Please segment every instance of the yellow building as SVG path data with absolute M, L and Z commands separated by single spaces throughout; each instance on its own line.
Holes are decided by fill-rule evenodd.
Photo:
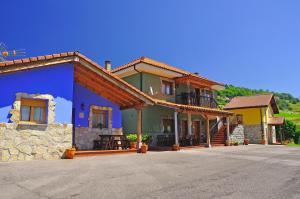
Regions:
M 276 137 L 275 125 L 282 125 L 284 121 L 284 117 L 276 117 L 273 115 L 279 113 L 279 110 L 275 100 L 273 94 L 262 94 L 264 95 L 246 96 L 234 97 L 223 109 L 228 110 L 235 113 L 239 121 L 239 122 L 243 123 L 244 127 L 245 139 L 249 139 L 250 143 L 256 143 L 269 144 L 276 143 L 277 140 Z M 280 133 L 281 138 L 282 140 L 282 136 Z

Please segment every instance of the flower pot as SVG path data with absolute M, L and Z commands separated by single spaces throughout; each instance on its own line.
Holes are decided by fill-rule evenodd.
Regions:
M 143 143 L 140 149 L 141 154 L 142 153 L 146 153 L 148 149 L 148 145 L 144 144 Z
M 264 140 L 261 140 L 261 144 L 265 145 L 266 144 L 266 140 L 262 139 Z
M 176 144 L 175 143 L 172 147 L 172 150 L 175 151 L 179 151 L 180 150 L 180 146 Z
M 130 142 L 130 149 L 136 149 L 136 142 Z
M 66 149 L 65 153 L 65 157 L 68 159 L 73 159 L 75 155 L 76 149 L 74 148 L 69 148 L 71 149 Z
M 225 142 L 225 146 L 230 146 L 231 144 L 229 140 L 226 140 Z
M 248 145 L 249 143 L 249 139 L 244 139 L 244 145 Z

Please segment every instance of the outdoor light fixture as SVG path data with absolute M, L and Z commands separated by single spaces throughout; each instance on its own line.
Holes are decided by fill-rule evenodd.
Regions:
M 80 107 L 82 111 L 85 109 L 85 104 L 83 103 L 81 103 Z

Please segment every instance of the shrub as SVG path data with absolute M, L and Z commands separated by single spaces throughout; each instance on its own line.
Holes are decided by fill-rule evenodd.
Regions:
M 129 134 L 126 136 L 129 141 L 132 142 L 136 142 L 137 140 L 137 134 L 132 133 L 130 134 Z
M 152 141 L 152 137 L 150 135 L 146 134 L 142 135 L 142 143 L 148 144 Z
M 283 129 L 282 129 L 285 135 L 285 139 L 287 140 L 292 139 L 294 139 L 296 134 L 296 126 L 294 122 L 287 120 L 285 120 L 283 127 Z
M 296 144 L 300 144 L 300 131 L 299 131 L 295 133 L 294 140 L 295 145 Z

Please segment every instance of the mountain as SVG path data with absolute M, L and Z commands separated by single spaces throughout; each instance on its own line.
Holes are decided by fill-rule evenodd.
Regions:
M 241 87 L 237 87 L 233 85 L 226 85 L 224 90 L 220 91 L 218 91 L 218 94 L 217 101 L 221 107 L 223 106 L 230 101 L 233 97 L 238 96 L 247 96 L 260 94 L 273 93 L 274 95 L 280 111 L 280 116 L 285 116 L 285 118 L 292 121 L 296 123 L 298 129 L 300 130 L 300 99 L 295 97 L 288 93 L 273 92 L 268 90 L 258 89 L 252 89 Z

